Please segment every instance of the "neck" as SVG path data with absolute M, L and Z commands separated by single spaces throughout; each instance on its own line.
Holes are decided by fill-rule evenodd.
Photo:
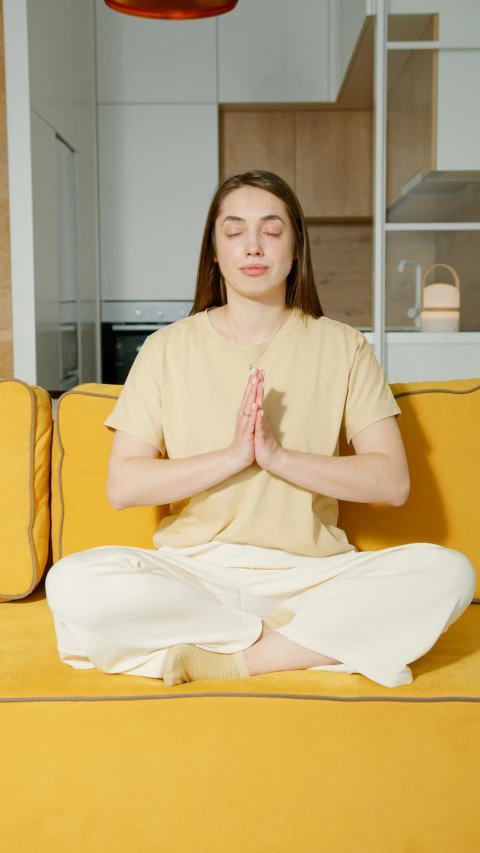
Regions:
M 227 329 L 232 332 L 239 344 L 250 345 L 259 344 L 270 339 L 287 320 L 291 313 L 292 309 L 284 304 L 270 305 L 262 305 L 254 303 L 248 303 L 240 305 L 234 305 L 230 300 L 222 309 Z

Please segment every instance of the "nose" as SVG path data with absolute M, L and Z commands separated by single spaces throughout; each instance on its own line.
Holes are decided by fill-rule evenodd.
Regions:
M 248 235 L 245 250 L 248 255 L 258 255 L 263 254 L 263 249 L 260 241 L 256 234 L 254 233 Z

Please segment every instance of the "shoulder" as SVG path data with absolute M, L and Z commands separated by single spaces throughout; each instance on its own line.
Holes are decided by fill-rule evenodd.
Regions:
M 162 327 L 146 337 L 144 344 L 151 353 L 163 351 L 170 342 L 180 343 L 184 339 L 191 338 L 193 332 L 199 329 L 201 321 L 201 315 L 198 311 L 196 314 L 188 316 Z
M 339 357 L 344 354 L 346 358 L 351 359 L 360 345 L 364 342 L 367 343 L 366 339 L 362 332 L 355 327 L 324 315 L 317 318 L 303 312 L 302 318 L 309 335 L 317 337 L 322 344 L 329 350 L 333 349 Z

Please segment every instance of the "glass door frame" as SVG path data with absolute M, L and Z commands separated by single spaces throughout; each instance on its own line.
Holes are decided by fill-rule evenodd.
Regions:
M 456 51 L 478 49 L 478 45 L 442 45 L 440 40 L 434 41 L 388 41 L 388 19 L 390 8 L 390 0 L 376 0 L 374 46 L 374 93 L 373 120 L 374 126 L 373 145 L 373 303 L 372 344 L 377 358 L 384 371 L 386 366 L 385 295 L 386 245 L 387 232 L 395 231 L 473 231 L 480 230 L 480 222 L 415 222 L 387 223 L 386 218 L 386 164 L 387 112 L 387 70 L 388 52 L 392 50 L 452 50 Z M 415 335 L 415 330 L 406 334 Z

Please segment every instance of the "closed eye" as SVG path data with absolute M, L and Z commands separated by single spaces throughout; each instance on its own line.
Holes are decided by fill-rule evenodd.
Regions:
M 281 234 L 267 233 L 266 236 L 278 237 L 276 238 L 278 238 L 282 236 Z M 228 238 L 235 237 L 240 235 L 240 232 L 237 233 L 228 235 L 224 235 Z

